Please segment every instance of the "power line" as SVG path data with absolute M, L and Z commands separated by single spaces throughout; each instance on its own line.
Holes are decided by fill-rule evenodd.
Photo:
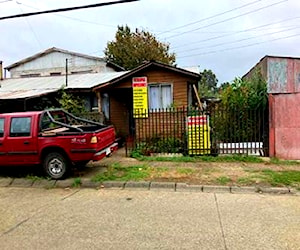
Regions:
M 107 24 L 102 24 L 95 22 L 90 21 L 77 18 L 59 14 L 51 14 L 59 17 L 61 17 L 66 18 L 71 20 L 80 22 L 85 23 L 97 25 L 101 26 L 105 26 L 113 28 L 116 28 L 116 26 Z M 17 2 L 20 4 L 29 8 L 30 8 L 37 10 L 41 10 L 39 9 L 34 7 L 23 3 Z
M 243 48 L 250 47 L 266 43 L 273 42 L 280 40 L 286 39 L 298 36 L 300 35 L 300 33 L 299 33 L 297 34 L 296 34 L 284 37 L 274 39 L 265 41 L 263 42 L 259 42 L 237 47 L 228 48 L 221 50 L 210 51 L 202 53 L 197 54 L 189 55 L 178 57 L 177 58 L 177 59 L 182 58 L 197 56 L 212 54 L 221 52 L 225 52 L 227 51 L 239 49 Z
M 278 2 L 277 2 L 251 11 L 246 12 L 242 14 L 240 14 L 236 16 L 231 17 L 217 22 L 203 26 L 200 27 L 192 30 L 184 31 L 186 32 L 181 32 L 180 34 L 176 34 L 165 38 L 166 39 L 168 39 L 179 36 L 192 32 L 205 28 L 213 26 L 219 24 L 236 19 L 237 18 L 260 11 L 264 9 L 269 8 L 287 1 L 289 0 L 283 0 Z
M 291 28 L 278 31 L 275 32 L 265 33 L 264 34 L 260 36 L 250 37 L 232 41 L 220 43 L 218 44 L 207 46 L 199 48 L 196 48 L 180 51 L 176 53 L 181 53 L 191 51 L 203 49 L 209 49 L 211 48 L 220 46 L 230 44 L 236 43 L 249 40 L 260 38 L 260 37 L 272 35 L 288 31 L 296 29 L 300 27 L 300 26 L 296 27 L 293 27 Z
M 180 26 L 173 28 L 169 30 L 158 33 L 158 35 L 165 34 L 163 33 L 168 33 L 172 31 L 186 27 L 197 23 L 200 23 L 207 20 L 212 19 L 219 16 L 232 12 L 236 10 L 244 8 L 257 3 L 257 2 L 261 2 L 263 0 L 257 0 L 250 3 L 234 8 L 227 11 L 222 12 L 218 14 L 205 18 Z
M 0 17 L 0 20 L 2 20 L 16 18 L 30 16 L 44 14 L 60 12 L 70 11 L 74 10 L 91 8 L 100 7 L 117 4 L 123 3 L 127 3 L 136 1 L 140 1 L 138 0 L 118 0 L 120 1 L 110 2 L 100 3 L 88 5 L 72 7 L 55 9 L 51 10 L 41 11 L 37 12 L 33 12 L 21 14 L 14 15 L 10 16 Z
M 38 37 L 30 23 L 28 19 L 29 18 L 25 18 L 26 21 L 29 27 L 29 28 L 33 34 L 35 39 L 36 39 L 36 40 L 39 45 L 41 49 L 42 47 L 42 45 L 39 39 L 38 38 Z M 15 3 L 17 4 L 21 12 L 22 14 L 23 12 L 23 11 L 20 5 L 21 3 L 20 4 L 17 0 Z
M 300 18 L 299 16 L 297 17 L 295 17 L 286 19 L 279 21 L 266 24 L 261 25 L 251 28 L 250 28 L 243 30 L 235 32 L 235 34 L 244 33 L 250 31 L 255 30 L 266 27 L 273 25 L 282 23 L 293 20 L 298 19 Z M 233 35 L 232 34 L 233 33 L 228 34 L 225 34 L 204 39 L 193 42 L 188 43 L 173 47 L 172 49 L 176 49 L 181 47 L 185 47 L 185 46 L 199 43 L 204 42 L 215 40 L 221 38 L 222 38 Z
M 4 1 L 0 1 L 0 3 L 3 3 L 8 2 L 13 0 L 2 0 Z

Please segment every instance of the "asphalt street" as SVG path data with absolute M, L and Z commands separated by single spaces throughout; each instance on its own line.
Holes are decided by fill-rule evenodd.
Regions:
M 288 195 L 250 194 L 180 192 L 129 190 L 61 189 L 22 188 L 6 187 L 0 189 L 0 249 L 7 249 L 173 249 L 300 249 L 300 196 Z

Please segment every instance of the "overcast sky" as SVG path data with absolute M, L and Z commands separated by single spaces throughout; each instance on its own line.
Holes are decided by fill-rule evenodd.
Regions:
M 271 55 L 300 57 L 300 0 L 141 0 L 135 2 L 96 8 L 72 11 L 53 14 L 46 14 L 23 18 L 8 19 L 0 21 L 0 58 L 6 66 L 51 47 L 55 47 L 96 56 L 103 56 L 103 51 L 108 41 L 113 40 L 118 25 L 128 25 L 133 29 L 138 28 L 147 30 L 154 34 L 160 41 L 170 43 L 171 51 L 176 53 L 177 58 L 176 62 L 179 67 L 199 66 L 201 71 L 205 69 L 213 70 L 220 82 L 231 81 L 235 78 L 243 75 L 265 55 Z M 70 1 L 54 0 L 0 0 L 0 17 L 29 12 L 106 2 L 99 0 L 74 0 Z

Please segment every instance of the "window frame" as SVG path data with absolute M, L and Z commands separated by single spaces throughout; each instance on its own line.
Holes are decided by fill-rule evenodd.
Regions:
M 3 127 L 0 127 L 0 138 L 3 138 L 4 137 L 5 123 L 5 118 L 3 117 L 1 117 L 0 120 L 3 120 Z M 1 121 L 0 123 L 1 125 Z M 2 128 L 2 132 L 1 130 Z
M 40 77 L 41 75 L 41 73 L 26 73 L 28 74 L 24 73 L 26 74 L 21 74 L 20 77 L 23 78 Z
M 10 122 L 9 137 L 30 137 L 32 133 L 31 128 L 32 121 L 32 117 L 30 116 L 22 116 L 18 117 L 11 117 Z M 25 118 L 29 119 L 29 131 L 27 132 L 28 131 L 22 132 L 23 131 L 12 132 L 13 124 L 13 120 L 16 119 L 23 119 Z
M 171 91 L 170 96 L 171 94 L 171 102 L 170 104 L 171 106 L 174 101 L 173 100 L 173 83 L 165 82 L 166 83 L 160 82 L 156 82 L 158 83 L 149 83 L 148 86 L 148 98 L 149 108 L 150 112 L 154 112 L 159 110 L 163 110 L 169 107 L 162 107 L 162 86 L 169 86 Z M 151 90 L 150 92 L 151 87 L 159 87 L 160 102 L 159 105 L 161 107 L 157 108 L 153 108 L 150 106 L 151 102 L 150 97 L 151 99 Z

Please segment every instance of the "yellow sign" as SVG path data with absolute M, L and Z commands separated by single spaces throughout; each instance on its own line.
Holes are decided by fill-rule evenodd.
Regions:
M 193 116 L 187 117 L 188 139 L 188 151 L 189 155 L 206 155 L 211 153 L 210 146 L 211 146 L 210 139 L 210 130 L 209 123 L 208 121 L 209 117 L 205 115 L 201 115 L 197 116 Z
M 136 118 L 147 118 L 148 116 L 148 94 L 147 81 L 147 77 L 134 77 L 132 81 L 133 95 L 133 117 Z

